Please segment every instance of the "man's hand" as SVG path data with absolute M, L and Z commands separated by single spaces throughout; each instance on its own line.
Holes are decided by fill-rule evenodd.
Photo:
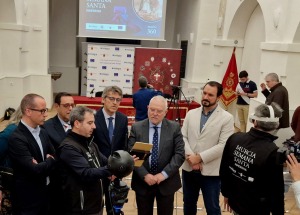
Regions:
M 111 175 L 113 176 L 107 177 L 111 180 L 109 181 L 114 181 L 117 177 L 115 175 Z
M 150 186 L 151 186 L 157 183 L 157 180 L 155 176 L 151 174 L 147 174 L 144 178 L 144 181 Z
M 231 213 L 232 213 L 232 209 L 230 207 L 228 203 L 228 198 L 224 197 L 224 210 L 229 211 Z
M 55 160 L 55 159 L 51 154 L 47 154 L 46 157 L 47 158 L 51 158 Z
M 38 164 L 38 162 L 33 158 L 32 157 L 32 161 L 34 164 Z
M 139 157 L 135 156 L 137 155 L 132 155 L 132 157 L 134 160 L 135 163 L 138 159 L 139 161 Z
M 265 83 L 261 83 L 260 86 L 263 92 L 266 88 L 266 87 Z
M 159 173 L 154 176 L 156 178 L 157 184 L 160 184 L 163 180 L 164 182 L 165 178 L 163 174 L 161 173 Z
M 294 181 L 299 181 L 300 179 L 300 162 L 299 164 L 295 156 L 293 155 L 295 154 L 291 154 L 289 155 L 288 156 L 288 160 L 286 162 L 287 165 L 289 170 L 290 170 L 291 176 Z
M 187 160 L 190 166 L 192 166 L 196 164 L 201 163 L 202 160 L 200 155 L 198 154 L 191 154 L 186 156 L 186 160 Z

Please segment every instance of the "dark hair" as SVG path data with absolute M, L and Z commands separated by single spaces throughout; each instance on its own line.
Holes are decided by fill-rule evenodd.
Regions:
M 244 70 L 239 73 L 239 78 L 247 78 L 248 76 L 248 74 L 246 70 Z
M 22 113 L 23 114 L 25 114 L 25 110 L 28 108 L 35 108 L 36 104 L 35 103 L 35 98 L 40 97 L 38 98 L 44 99 L 43 97 L 37 94 L 36 94 L 30 93 L 32 94 L 28 94 L 24 96 L 22 100 L 20 105 Z
M 142 88 L 146 88 L 148 84 L 147 78 L 144 76 L 140 76 L 138 80 L 140 88 L 141 87 Z
M 84 120 L 84 116 L 86 112 L 93 114 L 94 114 L 93 110 L 87 107 L 83 106 L 78 106 L 74 107 L 70 113 L 70 124 L 73 129 L 74 123 L 76 120 L 80 122 L 82 122 Z
M 61 92 L 59 93 L 55 96 L 54 103 L 58 104 L 59 106 L 61 102 L 61 97 L 69 96 L 73 96 L 70 94 L 65 92 Z
M 217 89 L 217 97 L 221 96 L 223 92 L 223 88 L 222 84 L 218 83 L 220 82 L 212 81 L 210 81 L 206 83 L 203 88 L 204 89 L 206 85 L 213 86 L 211 87 L 216 87 Z

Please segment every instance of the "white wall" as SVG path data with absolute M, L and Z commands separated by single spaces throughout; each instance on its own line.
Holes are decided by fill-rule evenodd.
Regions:
M 0 0 L 0 87 L 1 91 L 0 100 L 0 113 L 4 113 L 4 110 L 9 107 L 17 108 L 23 96 L 28 93 L 35 93 L 39 94 L 45 98 L 48 107 L 51 107 L 52 101 L 52 89 L 50 83 L 51 78 L 48 74 L 48 52 L 49 48 L 48 41 L 48 0 L 42 0 L 36 1 Z

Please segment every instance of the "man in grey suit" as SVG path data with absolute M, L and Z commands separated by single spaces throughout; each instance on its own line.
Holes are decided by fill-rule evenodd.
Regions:
M 179 123 L 172 121 L 170 121 L 164 118 L 167 112 L 167 102 L 165 98 L 161 96 L 155 96 L 150 101 L 148 108 L 148 119 L 137 122 L 132 126 L 129 138 L 129 146 L 131 149 L 135 142 L 141 142 L 153 144 L 151 156 L 145 161 L 141 167 L 135 167 L 133 173 L 131 185 L 136 194 L 136 198 L 138 210 L 138 215 L 153 215 L 153 208 L 154 200 L 156 197 L 157 205 L 157 211 L 158 215 L 172 215 L 174 206 L 174 194 L 181 186 L 181 182 L 179 172 L 180 167 L 184 161 L 184 144 Z

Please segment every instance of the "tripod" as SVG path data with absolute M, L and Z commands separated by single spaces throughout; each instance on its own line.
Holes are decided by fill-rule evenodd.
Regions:
M 116 178 L 113 182 L 110 183 L 109 187 L 110 199 L 113 209 L 113 214 L 116 215 L 124 215 L 124 213 L 122 210 L 124 203 L 127 203 L 128 201 L 127 197 L 129 190 L 129 188 L 126 183 L 121 180 L 120 178 Z
M 173 119 L 181 124 L 181 120 L 179 104 L 179 97 L 180 93 L 182 94 L 184 98 L 186 103 L 188 104 L 188 109 L 190 104 L 189 102 L 182 91 L 180 86 L 171 85 L 172 89 L 173 95 L 170 101 L 168 107 L 168 111 L 173 104 Z

